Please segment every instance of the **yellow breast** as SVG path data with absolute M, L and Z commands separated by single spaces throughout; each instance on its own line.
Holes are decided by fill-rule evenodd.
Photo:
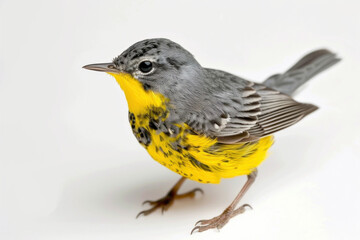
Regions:
M 128 103 L 129 111 L 133 112 L 135 115 L 144 113 L 146 111 L 151 107 L 164 107 L 165 102 L 167 101 L 165 97 L 159 93 L 156 93 L 152 91 L 145 91 L 143 85 L 129 74 L 125 73 L 108 73 L 113 76 L 114 76 L 116 80 L 124 92 Z
M 167 100 L 162 94 L 144 89 L 141 83 L 129 74 L 119 74 L 111 73 L 115 78 L 124 92 L 128 103 L 130 116 L 130 121 L 134 134 L 138 140 L 147 150 L 150 155 L 158 162 L 175 172 L 183 176 L 202 183 L 219 183 L 222 178 L 228 178 L 251 173 L 266 157 L 267 150 L 272 144 L 273 140 L 272 136 L 265 137 L 255 142 L 232 144 L 231 145 L 218 143 L 216 138 L 214 139 L 204 136 L 195 134 L 186 123 L 181 123 L 171 126 L 177 129 L 175 135 L 172 131 L 165 128 L 159 129 L 161 124 L 165 121 L 168 116 L 166 106 Z

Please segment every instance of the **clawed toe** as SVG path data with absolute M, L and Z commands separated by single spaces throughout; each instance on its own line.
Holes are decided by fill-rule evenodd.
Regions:
M 216 218 L 216 217 L 211 219 L 205 220 L 206 219 L 200 220 L 199 221 L 195 223 L 195 226 L 199 225 L 197 224 L 203 225 L 208 224 Z
M 252 209 L 251 205 L 247 204 L 245 204 L 241 206 L 235 210 L 231 213 L 231 217 L 233 217 L 240 214 L 244 213 L 246 211 L 246 207 L 247 207 L 252 210 L 253 208 Z
M 221 229 L 230 219 L 231 218 L 237 215 L 245 212 L 247 206 L 251 209 L 253 208 L 249 205 L 249 204 L 245 204 L 238 208 L 239 209 L 234 210 L 230 208 L 227 209 L 220 215 L 211 219 L 205 220 L 199 220 L 199 221 L 195 223 L 195 227 L 192 229 L 191 234 L 192 234 L 196 231 L 201 232 L 214 228 Z
M 156 204 L 157 201 L 156 201 L 147 200 L 143 202 L 142 205 L 148 204 L 152 205 Z
M 198 232 L 202 232 L 207 230 L 211 228 L 213 228 L 209 225 L 207 226 L 197 226 L 192 229 L 191 234 L 192 235 L 197 229 Z
M 153 212 L 156 208 L 155 206 L 154 208 L 153 208 L 139 212 L 136 217 L 137 218 L 142 215 L 146 216 L 147 215 L 148 215 Z
M 192 235 L 195 231 L 200 232 L 201 232 L 214 228 L 220 229 L 222 227 L 215 225 L 217 224 L 209 223 L 211 224 L 201 226 L 197 226 L 192 229 L 191 233 Z
M 191 233 L 192 235 L 195 231 L 200 232 L 201 232 L 214 228 L 220 229 L 221 228 L 227 223 L 230 218 L 231 217 L 226 218 L 222 218 L 222 215 L 219 216 L 213 219 L 207 220 L 201 220 L 196 223 L 194 228 L 192 229 Z M 201 225 L 197 226 L 195 226 L 199 224 Z
M 168 209 L 172 203 L 173 199 L 167 199 L 167 197 L 166 197 L 156 201 L 149 201 L 149 200 L 142 203 L 144 204 L 148 203 L 149 204 L 153 206 L 153 207 L 147 210 L 142 211 L 138 214 L 137 214 L 136 218 L 137 218 L 142 215 L 146 216 L 155 211 L 156 209 L 161 208 L 161 212 L 163 213 L 164 211 L 168 210 Z
M 176 192 L 172 191 L 171 191 L 164 197 L 156 201 L 147 200 L 142 203 L 144 206 L 144 204 L 148 204 L 152 206 L 150 209 L 146 210 L 140 212 L 136 217 L 137 218 L 142 215 L 146 216 L 153 212 L 158 208 L 161 208 L 161 212 L 163 213 L 168 210 L 173 203 L 175 199 L 180 199 L 189 197 L 192 198 L 195 196 L 196 192 L 199 192 L 203 194 L 203 193 L 202 189 L 198 188 L 196 188 L 188 192 L 181 194 L 176 194 Z
M 193 198 L 195 196 L 196 192 L 198 192 L 202 194 L 204 194 L 203 190 L 199 188 L 196 188 L 188 192 L 181 194 L 179 194 L 175 196 L 177 199 L 186 198 L 188 197 Z

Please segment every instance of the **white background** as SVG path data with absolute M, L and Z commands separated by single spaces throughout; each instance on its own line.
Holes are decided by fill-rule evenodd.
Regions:
M 359 159 L 360 149 L 359 130 L 360 22 L 358 1 L 330 1 L 326 0 L 278 1 L 110 1 L 16 1 L 0 0 L 0 239 L 272 239 L 359 239 L 360 195 Z M 174 40 L 193 53 L 201 65 L 228 71 L 256 81 L 261 81 L 273 73 L 282 72 L 307 52 L 324 46 L 338 53 L 344 59 L 341 63 L 315 78 L 296 96 L 297 100 L 316 104 L 321 108 L 300 123 L 277 134 L 270 156 L 260 167 L 257 181 L 245 197 L 242 203 L 250 203 L 255 209 L 233 219 L 220 232 L 213 230 L 190 236 L 190 231 L 197 220 L 217 216 L 232 200 L 245 182 L 246 177 L 224 180 L 220 185 L 202 185 L 205 195 L 176 202 L 172 208 L 162 216 L 159 212 L 135 220 L 136 213 L 146 208 L 140 205 L 145 199 L 156 199 L 164 195 L 179 177 L 151 159 L 133 137 L 127 119 L 127 105 L 122 92 L 115 81 L 108 75 L 81 69 L 84 64 L 110 61 L 134 42 L 152 37 L 165 37 Z M 187 181 L 182 192 L 201 185 Z

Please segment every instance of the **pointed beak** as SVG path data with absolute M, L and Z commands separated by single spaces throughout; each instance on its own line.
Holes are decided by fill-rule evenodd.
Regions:
M 115 73 L 119 73 L 122 71 L 117 68 L 116 67 L 113 63 L 101 63 L 99 64 L 91 64 L 83 66 L 84 69 L 92 70 L 96 71 L 107 72 Z

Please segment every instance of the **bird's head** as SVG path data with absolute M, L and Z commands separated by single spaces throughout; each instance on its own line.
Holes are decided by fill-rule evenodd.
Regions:
M 135 43 L 117 57 L 111 63 L 92 64 L 84 66 L 85 69 L 106 72 L 114 76 L 127 95 L 128 89 L 124 89 L 125 85 L 141 85 L 144 91 L 151 91 L 159 93 L 166 96 L 175 92 L 179 88 L 183 88 L 178 86 L 189 81 L 196 81 L 203 69 L 190 53 L 178 44 L 167 39 L 160 38 L 158 39 L 148 39 Z

